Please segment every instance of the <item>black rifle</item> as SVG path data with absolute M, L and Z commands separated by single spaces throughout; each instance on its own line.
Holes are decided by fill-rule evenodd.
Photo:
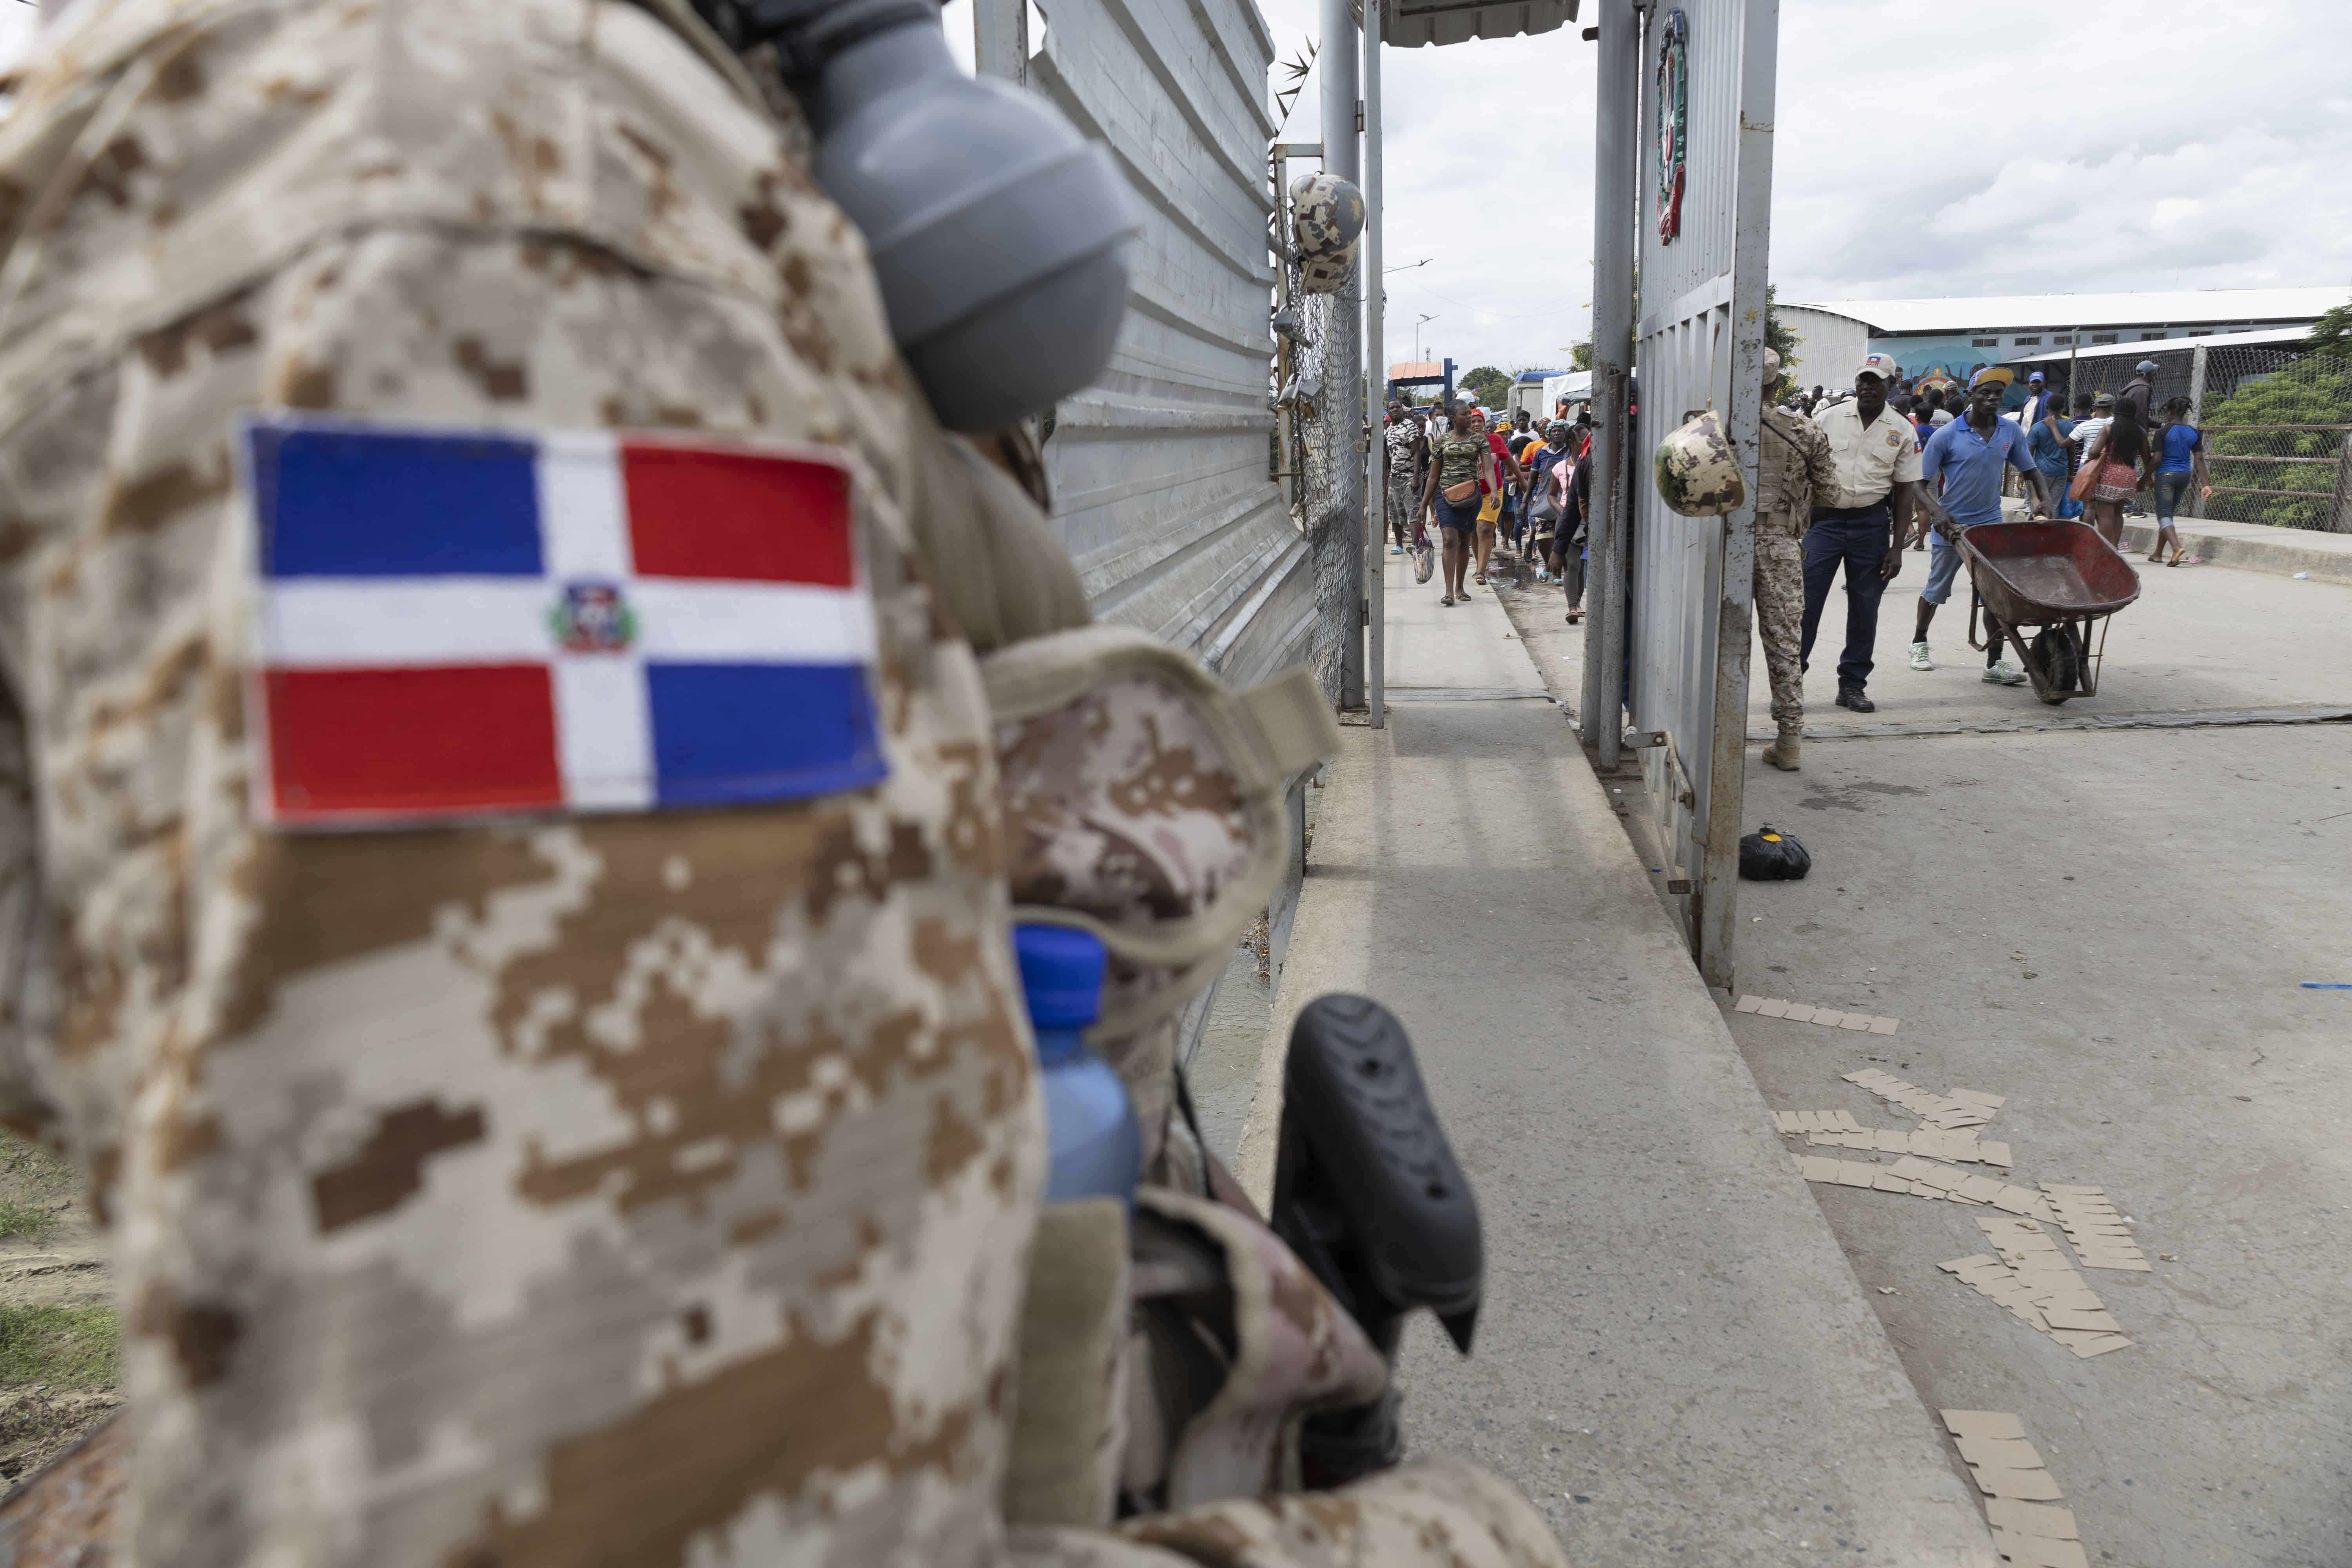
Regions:
M 1272 1218 L 1273 1228 L 1349 1312 L 1392 1366 L 1404 1318 L 1419 1307 L 1432 1308 L 1461 1352 L 1468 1352 L 1483 1289 L 1483 1240 L 1476 1200 L 1448 1144 L 1422 1080 L 1409 1037 L 1394 1015 L 1366 997 L 1333 994 L 1309 1004 L 1294 1026 L 1286 1063 Z M 1373 1405 L 1309 1417 L 1301 1439 L 1305 1479 L 1312 1488 L 1329 1488 L 1394 1464 L 1402 1453 L 1394 1388 Z

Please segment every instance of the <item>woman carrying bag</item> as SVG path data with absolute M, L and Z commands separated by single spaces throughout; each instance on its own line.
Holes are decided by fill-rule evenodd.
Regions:
M 2128 399 L 2117 399 L 2111 422 L 2094 437 L 2067 494 L 2084 503 L 2087 520 L 2119 552 L 2123 542 L 2124 506 L 2138 489 L 2147 488 L 2153 479 L 2152 446 L 2139 417 L 2137 405 Z
M 1423 507 L 1432 512 L 1443 534 L 1443 605 L 1451 606 L 1468 595 L 1463 581 L 1477 527 L 1481 467 L 1489 451 L 1485 438 L 1473 428 L 1472 406 L 1467 397 L 1457 397 L 1450 409 L 1448 429 L 1431 438 L 1428 473 L 1421 499 Z

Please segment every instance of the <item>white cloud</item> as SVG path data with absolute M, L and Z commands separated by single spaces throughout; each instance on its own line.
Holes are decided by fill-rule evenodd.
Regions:
M 2338 0 L 2243 0 L 2227 6 L 2164 0 L 1987 0 L 1909 6 L 1888 0 L 1784 0 L 1780 50 L 1772 265 L 1783 300 L 2336 283 L 2352 287 L 2352 103 L 2341 76 L 2352 50 L 2352 12 Z M 1572 26 L 1534 37 L 1384 53 L 1389 263 L 1430 263 L 1388 276 L 1387 331 L 1391 359 L 1408 357 L 1421 314 L 1424 353 L 1508 368 L 1559 363 L 1590 328 L 1594 50 Z M 1278 52 L 1292 57 L 1318 28 L 1317 0 L 1260 0 Z M 0 0 L 0 61 L 29 41 L 34 6 Z M 1297 142 L 1319 137 L 1319 68 L 1280 134 Z M 970 57 L 970 0 L 960 0 L 946 19 L 960 57 Z
M 2352 285 L 2352 100 L 2342 88 L 2342 63 L 2352 55 L 2352 12 L 2336 0 L 2244 0 L 2230 7 L 2131 1 L 1974 0 L 1974 4 L 1907 5 L 1883 0 L 1783 0 L 1777 107 L 1772 273 L 1783 300 L 2339 283 Z M 1425 311 L 1424 353 L 1507 368 L 1559 363 L 1589 326 L 1595 54 L 1572 27 L 1540 37 L 1384 54 L 1389 262 L 1433 258 L 1428 267 L 1389 276 L 1387 322 L 1392 359 L 1410 355 L 1415 318 Z M 1289 55 L 1318 26 L 1314 0 L 1261 0 L 1278 48 Z M 1319 82 L 1310 79 L 1283 137 L 1317 139 Z

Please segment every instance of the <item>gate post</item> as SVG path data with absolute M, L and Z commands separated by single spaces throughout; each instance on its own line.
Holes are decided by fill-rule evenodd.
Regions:
M 1640 63 L 1640 29 L 1633 0 L 1599 0 L 1591 402 L 1596 428 L 1588 516 L 1587 624 L 1580 714 L 1583 742 L 1594 747 L 1601 768 L 1613 771 L 1619 764 L 1625 669 L 1626 463 L 1635 459 L 1627 438 L 1627 412 L 1634 319 L 1634 277 L 1638 142 L 1634 124 Z
M 1730 279 L 1732 344 L 1728 416 L 1748 480 L 1747 501 L 1724 520 L 1709 786 L 1693 914 L 1697 960 L 1703 981 L 1711 987 L 1732 987 L 1739 839 L 1742 832 L 1748 690 L 1752 653 L 1754 529 L 1760 458 L 1763 353 L 1775 117 L 1778 0 L 1748 0 L 1738 103 L 1738 176 Z M 1752 322 L 1753 335 L 1738 327 Z
M 975 73 L 1026 87 L 1029 42 L 1027 36 L 1027 0 L 974 0 Z
M 1364 569 L 1367 533 L 1362 437 L 1366 417 L 1361 303 L 1376 292 L 1378 279 L 1366 279 L 1367 266 L 1360 252 L 1356 279 L 1332 297 L 1325 334 L 1325 397 L 1319 414 L 1328 448 L 1328 468 L 1333 493 L 1330 526 L 1338 530 L 1329 555 L 1335 568 L 1324 613 L 1334 616 L 1340 637 L 1338 706 L 1349 710 L 1364 706 Z M 1320 17 L 1321 119 L 1324 170 L 1361 188 L 1362 173 L 1359 156 L 1359 54 L 1352 43 L 1357 26 L 1351 0 L 1321 0 Z
M 2206 386 L 2208 365 L 2208 348 L 2200 342 L 2192 350 L 2189 396 L 2190 400 L 2189 423 L 2193 426 L 2201 426 L 2203 399 Z M 2200 492 L 2193 498 L 2192 515 L 2201 519 L 2206 515 L 2207 501 Z
M 2333 532 L 2352 533 L 2352 431 L 2347 431 L 2340 441 L 2328 527 Z

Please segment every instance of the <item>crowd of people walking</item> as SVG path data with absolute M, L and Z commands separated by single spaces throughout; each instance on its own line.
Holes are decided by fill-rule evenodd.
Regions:
M 1535 563 L 1537 581 L 1566 588 L 1570 623 L 1581 621 L 1591 429 L 1589 413 L 1570 420 L 1566 399 L 1539 432 L 1527 409 L 1507 419 L 1463 394 L 1437 407 L 1390 404 L 1384 433 L 1391 554 L 1413 553 L 1417 581 L 1441 574 L 1441 605 L 1449 607 L 1467 601 L 1475 586 L 1487 586 L 1495 552 L 1505 545 L 1520 560 Z

